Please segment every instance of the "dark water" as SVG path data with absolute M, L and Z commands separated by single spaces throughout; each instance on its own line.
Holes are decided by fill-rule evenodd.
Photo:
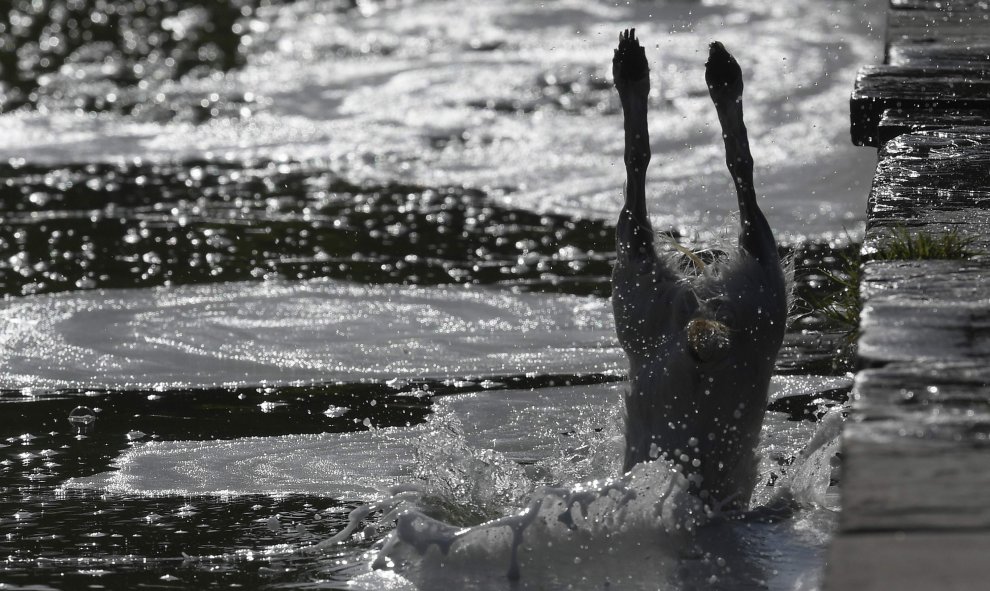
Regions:
M 240 66 L 245 61 L 242 45 L 246 22 L 263 2 L 259 0 L 196 2 L 185 0 L 76 0 L 65 2 L 46 0 L 13 0 L 0 10 L 0 48 L 0 73 L 4 91 L 0 103 L 0 111 L 15 109 L 26 105 L 45 108 L 68 106 L 93 112 L 112 111 L 130 114 L 141 111 L 171 118 L 183 111 L 187 117 L 201 120 L 209 117 L 215 105 L 202 105 L 198 108 L 184 109 L 163 99 L 149 109 L 148 99 L 154 96 L 152 86 L 190 74 L 208 75 Z M 118 88 L 124 91 L 110 96 L 96 92 L 101 86 Z
M 326 277 L 364 282 L 432 285 L 451 283 L 497 284 L 505 281 L 524 288 L 606 296 L 613 236 L 606 223 L 497 207 L 479 191 L 460 188 L 402 186 L 357 186 L 335 177 L 315 163 L 252 163 L 217 161 L 161 165 L 80 165 L 58 168 L 0 165 L 0 204 L 7 220 L 0 232 L 0 270 L 8 293 L 28 294 L 100 287 L 131 287 L 272 278 L 304 279 Z
M 6 298 L 65 291 L 326 277 L 354 282 L 420 285 L 479 284 L 518 290 L 608 297 L 614 247 L 611 223 L 505 207 L 481 190 L 446 186 L 362 185 L 337 177 L 321 161 L 242 161 L 214 158 L 183 162 L 41 165 L 14 160 L 0 164 L 0 293 Z M 337 552 L 312 556 L 290 551 L 326 538 L 342 529 L 354 501 L 303 496 L 141 497 L 58 488 L 66 479 L 106 472 L 123 450 L 153 433 L 158 440 L 221 440 L 248 437 L 366 430 L 365 418 L 377 427 L 416 425 L 427 419 L 435 396 L 491 389 L 482 377 L 469 380 L 411 383 L 406 390 L 422 387 L 431 394 L 412 398 L 380 382 L 172 391 L 0 391 L 0 588 L 37 584 L 59 589 L 200 588 L 343 586 L 369 542 L 351 541 Z M 236 116 L 252 97 L 158 91 L 163 83 L 187 76 L 207 78 L 241 66 L 255 11 L 270 3 L 253 0 L 226 2 L 68 0 L 15 0 L 0 7 L 0 113 L 16 109 L 114 112 L 140 120 L 201 122 L 216 116 Z M 779 375 L 841 375 L 847 369 L 835 360 L 844 338 L 823 316 L 811 313 L 794 322 L 777 365 Z M 803 242 L 783 249 L 794 261 L 799 314 L 835 291 L 822 270 L 836 270 L 853 247 Z M 812 420 L 848 394 L 839 389 L 780 401 L 770 408 L 795 421 Z M 612 375 L 523 375 L 500 379 L 497 387 L 518 389 L 615 381 Z M 80 433 L 66 418 L 77 405 L 100 410 L 95 427 Z M 328 405 L 350 409 L 338 417 L 325 414 Z M 601 93 L 570 86 L 559 93 Z M 354 10 L 354 2 L 339 2 L 339 10 Z M 273 43 L 258 33 L 250 43 Z

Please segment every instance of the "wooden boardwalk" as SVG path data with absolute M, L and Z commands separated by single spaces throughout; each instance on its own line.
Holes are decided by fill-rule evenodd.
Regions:
M 966 238 L 970 255 L 952 260 L 875 260 L 867 263 L 861 288 L 863 303 L 859 348 L 863 369 L 855 379 L 853 411 L 843 434 L 842 510 L 839 529 L 830 549 L 824 587 L 830 590 L 990 589 L 990 2 L 983 0 L 889 0 L 885 64 L 863 68 L 851 97 L 851 129 L 854 143 L 879 147 L 879 162 L 869 200 L 864 258 L 886 249 L 901 235 L 956 236 Z

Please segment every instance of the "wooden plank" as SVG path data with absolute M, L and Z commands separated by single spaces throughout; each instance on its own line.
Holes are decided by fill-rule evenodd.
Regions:
M 990 365 L 981 360 L 954 361 L 930 366 L 914 363 L 889 363 L 883 367 L 864 370 L 857 375 L 852 396 L 857 413 L 864 420 L 880 420 L 896 416 L 904 416 L 913 412 L 923 413 L 942 405 L 946 408 L 972 410 L 984 417 L 990 409 Z
M 892 9 L 938 10 L 960 11 L 967 10 L 985 10 L 988 8 L 986 0 L 890 0 L 889 5 Z
M 946 110 L 942 111 L 929 109 L 889 109 L 884 111 L 878 125 L 878 139 L 881 146 L 898 136 L 911 132 L 962 127 L 977 127 L 990 125 L 990 110 Z
M 990 3 L 986 0 L 890 0 L 885 56 L 889 65 L 862 69 L 850 102 L 853 143 L 883 147 L 868 205 L 867 233 L 863 250 L 868 256 L 890 246 L 899 234 L 921 232 L 936 235 L 951 231 L 974 239 L 969 248 L 980 253 L 961 260 L 874 261 L 867 263 L 860 291 L 864 302 L 858 351 L 867 367 L 856 376 L 851 417 L 843 433 L 842 509 L 839 532 L 830 547 L 824 586 L 828 590 L 945 589 L 985 589 L 990 573 L 990 439 L 990 126 L 990 76 Z
M 990 577 L 990 536 L 985 532 L 953 532 L 937 533 L 890 532 L 837 536 L 830 548 L 827 562 L 824 588 L 828 591 L 970 591 L 987 588 Z
M 948 42 L 916 42 L 894 41 L 887 44 L 885 64 L 893 66 L 928 68 L 945 67 L 968 68 L 978 67 L 982 64 L 990 63 L 990 40 L 986 37 L 974 37 L 962 42 L 958 41 Z
M 867 367 L 856 376 L 852 418 L 843 435 L 843 511 L 839 522 L 842 532 L 990 529 L 990 503 L 984 491 L 990 489 L 990 126 L 904 134 L 883 146 L 868 207 L 868 227 L 864 250 L 868 256 L 890 246 L 897 233 L 921 231 L 936 234 L 951 229 L 975 239 L 970 248 L 979 254 L 956 260 L 877 260 L 866 263 L 860 288 L 863 301 L 858 352 Z
M 861 290 L 864 303 L 858 352 L 867 364 L 877 365 L 894 361 L 951 361 L 990 355 L 990 175 L 990 128 L 982 127 L 912 133 L 900 136 L 883 147 L 868 205 L 868 225 L 863 250 L 867 256 L 888 248 L 899 233 L 936 235 L 953 232 L 970 241 L 968 249 L 983 255 L 971 260 L 941 261 L 876 261 L 867 264 Z
M 876 366 L 891 362 L 947 362 L 986 359 L 990 364 L 990 264 L 984 261 L 898 261 L 867 263 L 862 288 L 864 302 L 860 324 L 859 355 L 867 365 Z
M 859 71 L 850 100 L 851 132 L 853 142 L 858 145 L 879 146 L 878 125 L 883 112 L 888 109 L 918 109 L 955 111 L 968 110 L 990 110 L 990 64 L 979 68 L 914 68 L 894 66 L 865 66 Z
M 990 506 L 986 492 L 990 487 L 990 391 L 985 361 L 956 363 L 930 363 L 923 367 L 913 361 L 860 372 L 854 388 L 855 420 L 846 425 L 842 441 L 843 457 L 842 510 L 839 527 L 843 532 L 902 531 L 990 530 Z
M 990 6 L 985 2 L 962 2 L 960 3 L 947 3 L 939 6 L 892 9 L 888 11 L 886 42 L 888 46 L 894 43 L 906 42 L 913 43 L 932 43 L 949 44 L 987 38 L 987 30 L 990 25 Z
M 937 234 L 953 231 L 972 239 L 971 249 L 990 255 L 990 127 L 970 127 L 947 130 L 924 131 L 901 135 L 883 146 L 868 203 L 867 233 L 864 242 L 864 253 L 869 254 L 884 246 L 895 229 L 907 227 L 913 231 Z

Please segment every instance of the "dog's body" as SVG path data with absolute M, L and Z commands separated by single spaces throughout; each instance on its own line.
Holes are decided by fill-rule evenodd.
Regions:
M 617 259 L 612 279 L 614 312 L 619 341 L 629 358 L 631 387 L 625 399 L 626 434 L 625 471 L 637 463 L 664 456 L 682 466 L 696 492 L 712 506 L 746 508 L 755 483 L 756 454 L 774 362 L 783 339 L 787 309 L 787 290 L 774 236 L 756 202 L 752 176 L 753 165 L 742 117 L 742 77 L 737 63 L 719 43 L 712 43 L 705 76 L 722 126 L 728 167 L 735 182 L 742 226 L 738 251 L 727 261 L 710 265 L 698 275 L 685 275 L 675 264 L 656 253 L 645 203 L 645 173 L 651 155 L 646 117 L 649 82 L 646 56 L 631 30 L 621 35 L 612 68 L 623 108 L 626 144 L 625 159 L 627 178 L 624 204 L 617 227 Z

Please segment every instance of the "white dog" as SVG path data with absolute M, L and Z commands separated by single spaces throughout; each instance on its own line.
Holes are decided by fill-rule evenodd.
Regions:
M 640 462 L 663 456 L 679 464 L 689 477 L 696 493 L 712 507 L 747 508 L 756 479 L 756 454 L 774 362 L 783 339 L 787 313 L 787 289 L 775 239 L 757 203 L 753 183 L 753 163 L 742 113 L 742 75 L 738 64 L 719 42 L 711 43 L 705 78 L 717 111 L 725 143 L 727 165 L 735 183 L 741 222 L 738 251 L 724 261 L 711 264 L 698 273 L 683 272 L 675 261 L 657 254 L 645 203 L 645 177 L 651 154 L 647 122 L 648 62 L 633 29 L 622 33 L 613 61 L 613 75 L 624 113 L 626 182 L 625 201 L 617 226 L 617 259 L 612 280 L 614 313 L 618 338 L 629 359 L 631 388 L 625 399 L 626 431 L 625 471 Z

